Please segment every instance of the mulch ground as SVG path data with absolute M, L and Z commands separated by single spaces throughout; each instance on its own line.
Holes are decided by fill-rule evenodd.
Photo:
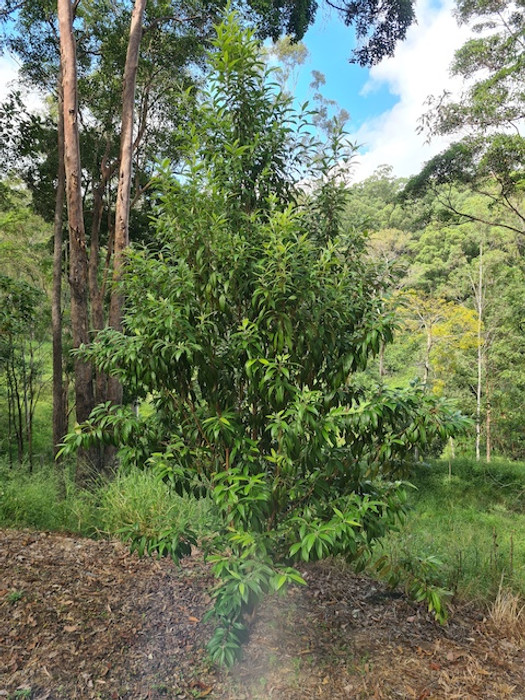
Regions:
M 229 674 L 216 669 L 207 659 L 205 645 L 212 629 L 201 621 L 210 604 L 209 592 L 213 580 L 199 553 L 183 561 L 180 569 L 167 560 L 139 559 L 118 542 L 96 541 L 54 533 L 0 530 L 0 698 L 139 700 L 163 698 L 206 698 L 222 700 L 396 699 L 432 700 L 437 699 L 525 700 L 525 640 L 513 638 L 491 625 L 481 610 L 469 605 L 453 610 L 448 626 L 438 626 L 422 608 L 373 581 L 332 563 L 305 567 L 303 573 L 310 586 L 267 600 L 256 615 L 242 661 Z

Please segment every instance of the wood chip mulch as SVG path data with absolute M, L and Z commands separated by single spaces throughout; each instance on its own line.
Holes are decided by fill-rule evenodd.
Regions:
M 471 606 L 456 607 L 447 626 L 438 626 L 419 605 L 412 604 L 402 595 L 332 562 L 304 567 L 308 588 L 294 588 L 284 596 L 265 600 L 253 622 L 243 661 L 227 674 L 213 667 L 204 650 L 212 629 L 201 621 L 210 604 L 209 592 L 214 580 L 198 551 L 178 568 L 167 560 L 139 559 L 118 542 L 90 540 L 58 533 L 0 530 L 0 698 L 46 700 L 133 700 L 165 698 L 209 698 L 213 700 L 340 700 L 344 699 L 485 700 L 525 700 L 525 641 L 492 626 L 481 610 Z

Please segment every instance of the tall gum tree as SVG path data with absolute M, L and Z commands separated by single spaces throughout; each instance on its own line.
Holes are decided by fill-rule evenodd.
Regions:
M 79 139 L 76 43 L 73 30 L 74 5 L 68 0 L 59 0 L 57 4 L 60 39 L 64 128 L 64 161 L 69 239 L 69 278 L 71 293 L 71 323 L 74 347 L 89 343 L 88 284 L 88 264 L 81 184 L 81 165 Z M 93 407 L 94 398 L 92 381 L 93 377 L 92 368 L 90 364 L 77 358 L 75 362 L 75 394 L 76 416 L 79 422 L 87 419 Z
M 37 83 L 55 92 L 56 79 L 52 67 L 58 70 L 64 55 L 70 58 L 68 66 L 76 68 L 76 74 L 68 73 L 67 88 L 77 92 L 68 109 L 61 106 L 62 78 L 57 81 L 58 122 L 65 114 L 70 120 L 68 133 L 77 132 L 69 141 L 68 157 L 75 152 L 75 164 L 71 170 L 68 204 L 74 220 L 70 230 L 74 236 L 72 247 L 73 321 L 76 325 L 74 346 L 87 342 L 106 325 L 105 294 L 111 274 L 111 254 L 114 247 L 112 223 L 107 220 L 105 232 L 102 228 L 104 210 L 112 218 L 112 193 L 118 188 L 113 180 L 119 169 L 118 145 L 120 134 L 112 115 L 120 112 L 125 126 L 122 130 L 125 157 L 120 172 L 129 171 L 120 181 L 129 183 L 126 197 L 120 197 L 120 222 L 125 218 L 124 227 L 127 231 L 130 207 L 139 201 L 144 188 L 140 173 L 144 168 L 137 156 L 139 149 L 143 159 L 153 160 L 152 145 L 167 122 L 158 120 L 158 110 L 166 112 L 158 95 L 167 92 L 166 64 L 153 66 L 150 56 L 140 98 L 137 135 L 133 142 L 133 105 L 139 49 L 145 3 L 134 23 L 125 71 L 125 108 L 119 106 L 120 99 L 111 83 L 111 67 L 118 77 L 120 68 L 119 59 L 126 16 L 123 2 L 114 18 L 119 26 L 104 29 L 104 20 L 99 15 L 87 16 L 85 7 L 81 18 L 73 14 L 77 6 L 62 4 L 62 23 L 56 26 L 55 6 L 43 0 L 37 4 L 17 3 L 18 10 L 25 13 L 20 18 L 20 33 L 11 37 L 9 47 L 24 59 L 24 74 L 29 83 Z M 50 211 L 51 200 L 42 193 L 55 191 L 55 289 L 54 294 L 55 416 L 54 445 L 60 443 L 65 431 L 66 413 L 62 392 L 61 322 L 60 294 L 63 254 L 61 242 L 60 163 L 57 174 L 53 164 L 57 158 L 54 148 L 50 159 L 48 147 L 42 148 L 42 134 L 50 129 L 51 119 L 41 120 L 29 116 L 20 118 L 18 140 L 23 142 L 25 161 L 29 158 L 39 163 L 36 169 L 42 184 L 49 182 L 41 191 L 32 188 L 41 209 Z M 173 35 L 173 40 L 163 40 L 162 49 L 170 66 L 181 72 L 190 59 L 201 50 L 190 36 L 196 30 L 192 24 L 188 36 Z M 76 420 L 87 415 L 95 402 L 107 400 L 107 383 L 103 373 L 96 372 L 94 386 L 77 391 L 81 413 Z M 78 325 L 78 302 L 85 299 L 86 264 L 89 322 Z M 136 192 L 130 203 L 131 159 L 135 156 Z M 93 25 L 93 32 L 80 31 L 80 46 L 75 40 L 75 22 L 84 27 Z M 160 22 L 151 21 L 156 31 L 150 31 L 151 43 L 164 31 Z M 57 127 L 58 161 L 64 161 L 61 143 L 61 123 Z M 46 47 L 45 62 L 39 61 L 34 53 L 36 45 Z M 147 117 L 150 113 L 155 120 L 152 139 L 148 132 Z M 58 27 L 70 34 L 63 38 L 64 51 L 60 52 Z M 117 241 L 117 262 L 124 246 Z M 33 166 L 27 178 L 35 179 Z M 13 5 L 4 10 L 4 20 L 9 9 L 17 9 Z M 174 21 L 174 17 L 163 17 L 163 21 Z M 169 139 L 164 138 L 167 147 L 172 148 Z M 173 72 L 173 83 L 177 83 L 177 76 Z M 78 197 L 79 184 L 83 198 Z M 100 258 L 106 252 L 105 264 Z M 155 86 L 155 74 L 160 76 Z M 34 152 L 30 151 L 33 138 Z M 79 222 L 84 218 L 84 228 Z
M 58 157 L 56 198 L 53 228 L 53 279 L 51 312 L 52 316 L 53 370 L 53 442 L 55 457 L 59 446 L 67 430 L 67 403 L 64 389 L 63 370 L 62 319 L 62 259 L 63 237 L 63 223 L 65 196 L 64 117 L 63 102 L 62 74 L 60 70 L 57 88 L 58 102 L 57 145 Z
M 122 101 L 122 117 L 120 151 L 120 167 L 117 196 L 115 222 L 113 276 L 114 287 L 112 293 L 109 314 L 109 325 L 117 330 L 122 330 L 122 311 L 123 301 L 122 294 L 118 287 L 123 263 L 123 254 L 129 243 L 129 217 L 131 201 L 134 112 L 136 80 L 138 67 L 140 44 L 143 28 L 143 22 L 146 0 L 136 0 L 133 11 L 124 72 L 124 83 Z M 115 403 L 122 403 L 122 387 L 116 378 L 111 377 L 109 381 L 109 399 Z

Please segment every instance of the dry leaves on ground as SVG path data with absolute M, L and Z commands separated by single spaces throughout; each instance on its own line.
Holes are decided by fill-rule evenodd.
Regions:
M 525 700 L 525 652 L 522 639 L 508 638 L 473 607 L 457 609 L 447 627 L 439 627 L 422 609 L 379 584 L 332 563 L 307 566 L 303 572 L 310 586 L 265 601 L 253 623 L 243 661 L 229 674 L 215 669 L 207 660 L 205 645 L 211 629 L 201 621 L 210 604 L 209 591 L 214 582 L 199 553 L 183 561 L 180 570 L 168 560 L 140 560 L 120 543 L 39 532 L 0 530 L 0 697 L 62 700 L 85 699 L 210 698 L 216 700 L 308 700 L 313 697 L 331 700 L 359 698 L 433 700 L 444 699 Z

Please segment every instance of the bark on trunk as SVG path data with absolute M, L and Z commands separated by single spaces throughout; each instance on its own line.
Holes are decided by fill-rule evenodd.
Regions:
M 93 190 L 93 213 L 91 231 L 88 277 L 89 283 L 89 295 L 91 303 L 91 327 L 95 334 L 104 328 L 103 292 L 99 283 L 100 231 L 103 209 L 103 195 L 106 183 L 103 173 L 101 180 Z M 105 402 L 107 398 L 107 375 L 95 369 L 94 390 L 94 397 L 95 403 Z
M 102 302 L 100 295 L 100 288 L 98 276 L 99 272 L 100 242 L 100 230 L 103 208 L 103 192 L 105 183 L 99 183 L 93 190 L 93 205 L 89 260 L 88 269 L 89 293 L 91 304 L 91 311 L 92 327 L 95 332 L 101 330 L 104 326 L 104 318 Z
M 62 85 L 62 74 L 60 70 L 58 90 L 58 137 L 57 141 L 58 155 L 57 189 L 56 196 L 54 222 L 53 284 L 52 293 L 52 318 L 53 374 L 53 450 L 55 458 L 58 451 L 58 446 L 62 441 L 67 429 L 67 414 L 64 397 L 62 332 L 62 256 L 63 234 L 63 221 L 65 190 L 64 139 L 64 123 Z
M 489 384 L 486 380 L 486 462 L 489 463 L 491 462 L 491 451 L 492 447 L 491 426 L 491 404 L 490 399 Z
M 122 105 L 122 117 L 119 178 L 117 195 L 114 246 L 113 278 L 114 286 L 120 282 L 124 251 L 129 243 L 129 218 L 131 191 L 133 142 L 134 105 L 140 43 L 142 37 L 144 12 L 146 5 L 146 0 L 136 0 L 133 11 L 125 66 Z M 122 330 L 122 320 L 123 300 L 122 293 L 115 286 L 111 295 L 109 318 L 109 325 L 117 330 Z M 109 398 L 115 403 L 122 403 L 122 386 L 116 378 L 110 378 L 109 387 Z
M 71 323 L 74 349 L 89 342 L 88 291 L 88 268 L 81 188 L 81 169 L 78 124 L 76 47 L 73 31 L 73 7 L 70 0 L 58 0 L 58 9 L 63 87 L 64 139 L 66 187 L 70 255 L 69 278 L 71 293 Z M 91 365 L 75 358 L 75 406 L 77 423 L 87 419 L 94 405 Z M 87 455 L 81 455 L 80 460 L 85 462 Z
M 483 244 L 481 241 L 479 249 L 478 286 L 476 297 L 478 321 L 477 326 L 477 377 L 476 400 L 476 440 L 475 445 L 476 461 L 480 461 L 481 437 L 481 414 L 483 366 L 482 365 L 483 361 L 482 334 L 483 310 Z

